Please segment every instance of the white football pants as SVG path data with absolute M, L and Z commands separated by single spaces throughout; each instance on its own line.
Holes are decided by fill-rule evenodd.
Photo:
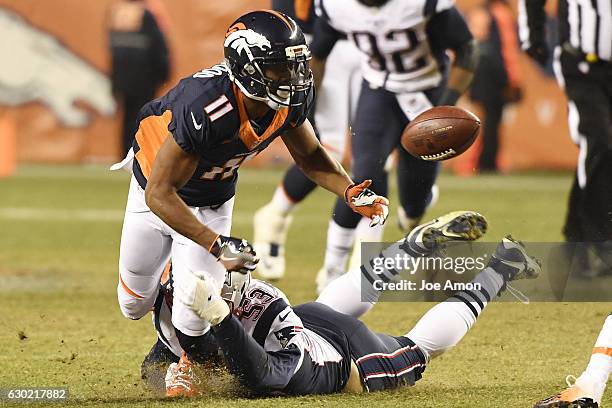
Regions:
M 189 271 L 204 271 L 214 278 L 220 289 L 225 277 L 225 268 L 204 248 L 173 230 L 151 211 L 145 204 L 144 191 L 132 176 L 129 190 L 120 246 L 118 298 L 122 314 L 131 319 L 140 319 L 152 309 L 157 294 L 161 276 L 171 257 L 174 281 L 178 283 Z M 217 208 L 203 207 L 189 207 L 197 219 L 215 232 L 224 235 L 230 235 L 232 212 L 234 202 L 233 198 Z M 173 303 L 172 322 L 177 329 L 190 336 L 198 336 L 204 334 L 210 326 L 177 300 Z
M 320 90 L 318 90 L 315 115 L 315 122 L 321 139 L 321 143 L 331 155 L 339 161 L 343 159 L 345 152 L 347 131 L 356 107 L 361 87 L 362 79 L 360 66 L 361 60 L 360 52 L 353 43 L 347 40 L 339 40 L 334 46 L 326 61 L 324 75 Z

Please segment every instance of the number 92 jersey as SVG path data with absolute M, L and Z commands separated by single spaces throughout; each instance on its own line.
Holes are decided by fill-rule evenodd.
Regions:
M 220 205 L 234 196 L 238 169 L 242 163 L 260 152 L 285 131 L 299 126 L 305 121 L 314 96 L 314 91 L 310 92 L 306 102 L 296 107 L 282 108 L 276 111 L 271 109 L 257 122 L 249 120 L 244 103 L 244 95 L 230 79 L 227 68 L 224 64 L 220 64 L 183 79 L 165 95 L 144 105 L 138 116 L 139 126 L 133 142 L 134 155 L 133 174 L 143 190 L 151 173 L 156 156 L 165 139 L 170 136 L 185 152 L 197 155 L 199 162 L 195 172 L 178 193 L 188 206 L 199 207 Z
M 381 7 L 368 7 L 356 0 L 316 0 L 317 12 L 334 29 L 347 34 L 365 56 L 362 65 L 363 76 L 372 87 L 377 88 L 381 87 L 394 93 L 414 92 L 437 87 L 444 80 L 445 60 L 444 50 L 432 43 L 429 37 L 432 30 L 443 31 L 442 37 L 472 37 L 464 22 L 462 27 L 428 27 L 428 22 L 437 14 L 454 8 L 454 0 L 390 0 Z

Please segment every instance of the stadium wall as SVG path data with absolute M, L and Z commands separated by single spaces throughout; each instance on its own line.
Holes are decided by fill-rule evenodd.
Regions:
M 1 129 L 15 129 L 18 162 L 66 163 L 113 162 L 120 158 L 120 127 L 115 113 L 122 107 L 115 107 L 108 82 L 109 54 L 105 23 L 106 11 L 113 0 L 80 1 L 76 0 L 0 0 L 0 50 L 5 57 L 0 65 L 0 120 L 14 124 Z M 544 76 L 524 55 L 521 62 L 525 80 L 524 101 L 505 114 L 501 157 L 502 167 L 509 170 L 538 168 L 549 169 L 569 169 L 574 167 L 577 150 L 570 141 L 567 129 L 565 99 L 552 78 Z M 167 34 L 173 61 L 172 78 L 165 90 L 182 77 L 222 60 L 222 36 L 226 28 L 236 16 L 247 10 L 269 7 L 269 0 L 204 1 L 200 0 L 150 0 L 150 7 L 160 18 Z M 266 165 L 273 162 L 286 162 L 290 159 L 281 143 L 275 143 L 271 148 L 252 161 L 252 165 Z M 462 158 L 451 161 L 450 165 L 469 173 L 469 154 Z M 465 0 L 457 2 L 464 12 L 479 2 Z

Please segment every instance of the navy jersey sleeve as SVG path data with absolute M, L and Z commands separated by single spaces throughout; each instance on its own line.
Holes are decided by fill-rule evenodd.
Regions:
M 462 15 L 454 6 L 433 15 L 427 24 L 427 33 L 430 44 L 433 50 L 457 49 L 472 39 L 473 37 Z
M 345 36 L 344 35 L 332 27 L 325 18 L 317 18 L 315 21 L 313 31 L 313 39 L 310 47 L 312 55 L 320 59 L 325 59 L 330 53 L 336 42 Z
M 187 105 L 179 104 L 178 106 L 174 106 L 172 110 L 173 115 L 171 121 L 168 126 L 168 130 L 172 133 L 174 139 L 179 146 L 186 152 L 190 153 L 203 154 L 208 147 L 207 143 L 209 139 L 210 124 L 210 120 L 207 114 L 201 109 L 192 109 Z

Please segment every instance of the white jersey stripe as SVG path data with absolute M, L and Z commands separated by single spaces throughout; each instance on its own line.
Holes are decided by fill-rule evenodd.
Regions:
M 581 26 L 581 39 L 583 52 L 588 53 L 596 53 L 596 40 L 597 18 L 597 14 L 590 1 L 588 1 L 581 3 L 581 13 L 582 17 Z
M 530 34 L 531 34 L 527 19 L 527 12 L 526 7 L 525 0 L 519 0 L 518 8 L 519 12 L 518 18 L 519 28 L 519 36 L 521 43 L 523 51 L 527 49 L 531 46 L 530 38 Z
M 204 109 L 207 114 L 209 114 L 223 104 L 227 102 L 229 102 L 226 96 L 225 95 L 221 95 L 220 97 L 205 107 Z
M 579 6 L 576 0 L 568 0 L 568 12 L 569 28 L 570 42 L 572 46 L 576 48 L 580 48 L 579 31 Z
M 598 56 L 602 59 L 612 62 L 612 2 L 609 0 L 598 0 L 598 6 L 600 22 L 599 31 L 599 40 L 598 49 L 599 51 Z
M 213 122 L 224 115 L 234 109 L 233 108 L 232 106 L 228 101 L 222 108 L 216 111 L 216 112 L 209 116 L 211 121 L 212 122 Z

